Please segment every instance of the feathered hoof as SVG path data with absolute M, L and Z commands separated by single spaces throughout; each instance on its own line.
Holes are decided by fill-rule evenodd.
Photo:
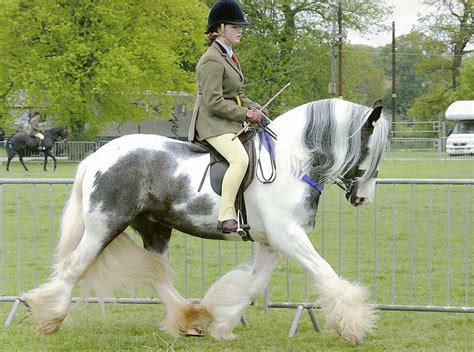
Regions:
M 212 329 L 212 326 L 209 327 L 209 332 L 210 336 L 211 336 L 217 340 L 226 341 L 230 341 L 235 339 L 237 337 L 232 332 L 228 332 L 216 331 Z
M 49 286 L 46 285 L 39 288 L 35 289 L 23 294 L 20 298 L 31 314 L 31 319 L 34 325 L 36 326 L 38 333 L 46 335 L 56 332 L 60 327 L 67 315 L 69 307 L 69 299 L 56 295 L 56 290 L 50 290 Z
M 38 333 L 45 335 L 47 335 L 52 334 L 59 330 L 60 327 L 63 321 L 63 320 L 56 319 L 51 321 L 46 322 L 42 321 L 43 322 L 35 322 L 35 324 L 37 328 Z M 35 321 L 35 317 L 32 317 L 33 321 Z
M 367 289 L 357 284 L 353 284 L 341 279 L 328 282 L 321 288 L 320 297 L 320 306 L 326 318 L 328 325 L 335 329 L 342 338 L 355 344 L 362 343 L 364 335 L 368 334 L 373 330 L 377 316 L 376 311 L 369 305 L 368 300 L 369 295 Z
M 358 337 L 352 334 L 348 334 L 342 335 L 344 334 L 340 332 L 342 331 L 337 331 L 340 337 L 347 341 L 348 341 L 356 345 L 359 344 L 361 344 L 363 342 L 362 337 Z
M 203 336 L 207 328 L 213 319 L 212 316 L 207 309 L 196 303 L 187 304 L 175 310 L 168 310 L 166 318 L 161 327 L 161 330 L 175 336 Z

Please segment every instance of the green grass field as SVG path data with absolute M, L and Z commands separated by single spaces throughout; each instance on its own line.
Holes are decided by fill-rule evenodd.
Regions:
M 474 284 L 472 220 L 474 192 L 472 186 L 440 186 L 378 185 L 376 204 L 356 209 L 348 206 L 334 187 L 327 190 L 321 203 L 314 231 L 309 235 L 316 248 L 338 272 L 349 279 L 359 279 L 371 289 L 374 303 L 473 306 Z M 205 350 L 214 351 L 255 350 L 260 351 L 359 350 L 370 351 L 391 350 L 474 351 L 474 316 L 470 314 L 451 313 L 381 312 L 376 331 L 359 347 L 343 341 L 325 326 L 323 318 L 319 319 L 324 333 L 314 332 L 307 314 L 303 316 L 296 336 L 290 340 L 287 336 L 295 311 L 288 309 L 272 309 L 268 315 L 263 312 L 262 299 L 245 314 L 250 327 L 239 326 L 236 330 L 238 339 L 228 342 L 218 342 L 209 337 L 176 339 L 161 332 L 158 325 L 165 313 L 162 306 L 107 305 L 105 316 L 99 306 L 92 304 L 73 310 L 60 331 L 53 336 L 43 337 L 36 334 L 27 316 L 25 309 L 21 308 L 11 328 L 0 328 L 0 350 Z M 5 185 L 0 187 L 0 295 L 12 295 L 32 287 L 47 277 L 57 237 L 59 218 L 70 188 L 66 185 L 21 185 Z M 204 241 L 176 233 L 171 242 L 170 260 L 175 271 L 175 283 L 180 292 L 191 298 L 200 297 L 215 278 L 250 257 L 250 245 Z M 474 178 L 474 159 L 437 161 L 383 161 L 379 178 Z M 290 261 L 282 260 L 273 277 L 270 290 L 271 301 L 312 301 L 316 299 L 303 271 Z M 29 163 L 30 172 L 26 174 L 18 163 L 13 163 L 10 173 L 0 170 L 0 177 L 73 177 L 76 164 L 60 163 L 56 172 L 43 172 L 40 163 Z M 5 319 L 11 307 L 10 303 L 0 303 L 0 322 Z M 126 294 L 151 296 L 151 291 L 139 290 Z

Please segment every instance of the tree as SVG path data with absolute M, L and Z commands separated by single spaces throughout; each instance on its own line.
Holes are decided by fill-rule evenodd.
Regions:
M 456 92 L 456 98 L 460 100 L 474 100 L 474 55 L 464 60 L 463 65 L 460 70 L 459 84 L 458 88 Z
M 258 101 L 264 102 L 289 81 L 293 83 L 290 89 L 271 106 L 271 111 L 277 114 L 302 103 L 330 96 L 327 88 L 331 77 L 330 73 L 332 21 L 335 15 L 335 0 L 274 0 L 270 1 L 246 0 L 241 3 L 252 25 L 246 30 L 242 44 L 236 50 L 245 63 L 244 67 L 247 83 L 245 88 L 249 96 Z M 344 8 L 344 19 L 346 28 L 353 28 L 363 31 L 379 26 L 384 16 L 390 13 L 380 1 L 363 0 L 357 1 L 342 1 Z M 348 62 L 350 66 L 356 63 Z
M 58 123 L 63 123 L 71 127 L 77 136 L 87 128 L 92 135 L 108 122 L 119 119 L 140 121 L 146 118 L 154 118 L 169 111 L 166 94 L 171 91 L 195 91 L 194 66 L 204 46 L 203 32 L 208 9 L 198 0 L 154 1 L 150 0 L 118 1 L 107 0 L 96 2 L 81 0 L 22 0 L 4 2 L 0 18 L 2 29 L 0 33 L 0 98 L 4 107 L 16 104 L 44 107 L 44 111 Z
M 450 60 L 445 53 L 445 43 L 439 40 L 432 38 L 421 32 L 412 31 L 409 33 L 398 37 L 396 42 L 397 52 L 397 64 L 396 68 L 397 90 L 397 109 L 396 114 L 408 117 L 410 108 L 417 98 L 438 85 L 445 87 L 450 87 L 449 81 L 450 69 Z M 390 44 L 383 47 L 380 54 L 381 62 L 387 75 L 391 75 L 392 65 L 392 48 Z M 384 99 L 389 107 L 391 103 L 391 91 L 387 91 L 387 94 Z M 419 115 L 411 116 L 418 119 Z M 429 116 L 430 112 L 424 109 L 421 111 L 427 111 Z
M 451 67 L 452 89 L 456 91 L 458 78 L 463 56 L 469 52 L 465 50 L 467 45 L 474 36 L 474 0 L 425 0 L 424 3 L 429 5 L 436 10 L 436 14 L 431 13 L 421 19 L 422 27 L 419 31 L 426 32 L 430 36 L 444 41 L 448 46 L 448 51 L 451 52 L 453 57 Z
M 371 47 L 359 45 L 346 46 L 344 71 L 345 89 L 345 98 L 349 100 L 370 106 L 378 99 L 383 99 L 385 88 L 386 76 L 383 69 L 376 66 L 375 62 L 378 54 L 377 50 Z

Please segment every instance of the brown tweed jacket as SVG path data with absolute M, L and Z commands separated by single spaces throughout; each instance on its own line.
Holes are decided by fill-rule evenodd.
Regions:
M 244 82 L 244 78 L 240 66 L 234 63 L 225 50 L 219 43 L 214 42 L 202 56 L 197 65 L 196 72 L 198 89 L 198 93 L 195 104 L 188 135 L 188 139 L 192 141 L 196 139 L 201 141 L 207 138 L 220 135 L 226 133 L 237 133 L 242 127 L 242 123 L 245 121 L 248 108 L 256 108 L 260 106 L 246 97 L 240 92 Z M 237 103 L 236 96 L 239 96 L 241 103 L 241 107 Z

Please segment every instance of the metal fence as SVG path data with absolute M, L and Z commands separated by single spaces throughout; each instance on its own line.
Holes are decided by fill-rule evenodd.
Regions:
M 356 208 L 350 207 L 337 187 L 328 188 L 320 202 L 315 229 L 309 236 L 318 251 L 340 275 L 350 280 L 359 280 L 370 287 L 374 305 L 380 309 L 455 312 L 474 312 L 473 226 L 474 180 L 379 179 L 375 201 L 372 205 Z M 49 274 L 57 242 L 60 217 L 71 187 L 72 179 L 0 179 L 0 302 L 14 302 L 19 294 L 36 286 L 45 280 Z M 188 299 L 196 299 L 203 296 L 208 287 L 220 276 L 239 263 L 249 261 L 252 255 L 252 246 L 247 243 L 207 241 L 175 232 L 170 245 L 169 259 L 175 273 L 177 289 Z M 265 295 L 264 304 L 267 309 L 282 307 L 297 309 L 296 324 L 305 308 L 313 308 L 317 299 L 308 274 L 290 260 L 284 260 L 275 271 L 271 284 Z M 136 290 L 132 292 L 116 291 L 116 302 L 155 303 L 153 291 Z M 6 321 L 12 322 L 12 313 Z
M 445 152 L 446 138 L 391 138 L 388 145 L 384 156 L 386 159 L 425 158 L 452 158 Z M 61 161 L 79 162 L 108 142 L 106 141 L 72 141 L 67 143 L 61 142 L 57 142 L 53 152 Z M 41 157 L 41 153 L 28 152 L 27 157 Z M 4 140 L 0 144 L 0 148 L 4 147 Z

